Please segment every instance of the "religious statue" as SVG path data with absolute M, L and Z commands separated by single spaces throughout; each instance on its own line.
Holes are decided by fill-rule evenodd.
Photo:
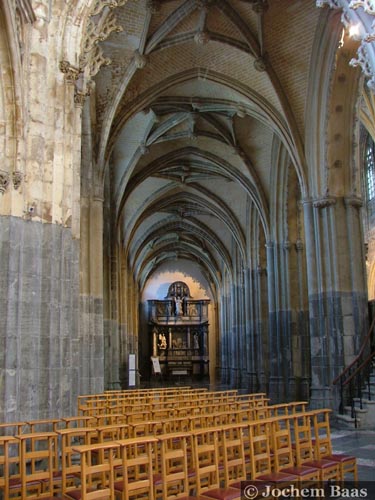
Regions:
M 162 333 L 160 334 L 159 335 L 159 341 L 158 345 L 159 349 L 166 349 L 167 347 L 167 343 L 165 335 Z
M 178 317 L 179 316 L 183 315 L 183 301 L 181 297 L 175 297 L 175 313 Z
M 195 349 L 199 349 L 199 337 L 198 333 L 195 333 L 193 338 L 194 346 Z

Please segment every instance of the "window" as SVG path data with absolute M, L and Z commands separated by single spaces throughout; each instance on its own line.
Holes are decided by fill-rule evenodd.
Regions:
M 367 208 L 369 216 L 375 213 L 375 145 L 373 140 L 369 134 L 366 145 L 365 158 L 365 176 L 366 180 L 367 202 Z

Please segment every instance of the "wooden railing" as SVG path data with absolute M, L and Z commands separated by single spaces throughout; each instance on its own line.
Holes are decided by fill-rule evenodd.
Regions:
M 363 342 L 358 354 L 352 362 L 334 379 L 332 383 L 340 386 L 340 403 L 339 410 L 340 414 L 344 414 L 346 404 L 351 406 L 351 415 L 355 420 L 355 425 L 357 428 L 357 418 L 355 408 L 355 401 L 359 400 L 360 409 L 363 409 L 363 398 L 364 396 L 371 401 L 370 378 L 372 361 L 375 357 L 374 334 L 375 320 L 374 316 L 367 334 Z M 364 389 L 367 382 L 367 395 Z

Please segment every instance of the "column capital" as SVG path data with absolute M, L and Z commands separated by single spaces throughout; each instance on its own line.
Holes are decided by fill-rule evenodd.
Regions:
M 326 196 L 324 197 L 323 197 L 312 200 L 314 208 L 324 209 L 334 205 L 337 203 L 337 197 L 331 196 Z
M 363 200 L 360 198 L 356 196 L 349 196 L 344 198 L 344 202 L 346 207 L 351 206 L 351 207 L 360 209 L 363 205 Z

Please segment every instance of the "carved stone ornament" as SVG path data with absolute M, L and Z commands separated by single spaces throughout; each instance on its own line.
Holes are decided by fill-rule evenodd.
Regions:
M 92 8 L 91 14 L 89 15 L 94 16 L 95 16 L 101 13 L 105 7 L 109 7 L 110 9 L 114 9 L 118 7 L 120 7 L 126 4 L 128 0 L 96 0 Z
M 18 171 L 14 171 L 12 175 L 12 179 L 14 188 L 16 190 L 20 187 L 23 177 L 23 176 L 22 172 Z
M 199 31 L 195 34 L 194 39 L 195 43 L 199 45 L 203 45 L 207 44 L 210 40 L 210 36 L 207 32 L 201 31 Z
M 76 83 L 75 82 L 78 78 L 80 73 L 79 69 L 71 65 L 68 61 L 64 60 L 59 62 L 59 67 L 60 71 L 65 75 L 65 80 L 66 78 L 67 83 L 72 84 Z
M 360 23 L 361 29 L 361 35 L 357 38 L 362 41 L 357 52 L 358 59 L 353 59 L 348 63 L 352 66 L 360 66 L 363 72 L 368 79 L 367 86 L 373 91 L 375 91 L 375 50 L 371 43 L 375 41 L 375 20 L 371 21 L 367 16 L 375 16 L 375 4 L 373 0 L 351 0 L 350 2 L 346 0 L 316 0 L 317 7 L 321 7 L 327 5 L 331 8 L 338 9 L 342 9 L 342 14 L 341 18 L 343 25 L 347 28 L 352 24 L 356 24 Z M 364 12 L 360 17 L 355 12 L 358 8 L 362 8 Z
M 4 194 L 8 187 L 10 182 L 10 177 L 8 172 L 1 170 L 0 171 L 0 194 Z
M 360 209 L 363 205 L 363 202 L 361 198 L 354 196 L 344 197 L 344 202 L 346 206 L 349 206 Z
M 260 57 L 254 60 L 254 67 L 257 71 L 262 72 L 266 70 L 266 64 L 264 58 Z
M 303 249 L 303 243 L 301 239 L 297 239 L 295 243 L 295 247 L 297 251 L 297 252 L 301 252 Z
M 336 198 L 327 196 L 319 199 L 314 200 L 313 203 L 314 208 L 318 208 L 321 209 L 327 208 L 336 204 L 337 200 Z
M 142 54 L 141 55 L 137 49 L 134 53 L 134 58 L 135 66 L 139 69 L 143 69 L 145 66 L 147 62 L 147 57 Z

